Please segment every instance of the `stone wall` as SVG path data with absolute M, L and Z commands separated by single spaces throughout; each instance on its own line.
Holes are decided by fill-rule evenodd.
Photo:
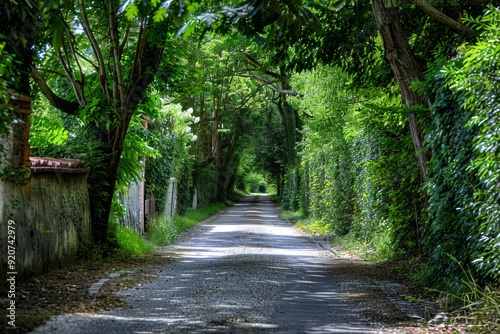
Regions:
M 51 268 L 56 268 L 74 260 L 80 246 L 91 239 L 90 209 L 87 185 L 87 173 L 42 172 L 32 173 L 26 185 L 21 186 L 9 181 L 0 181 L 0 243 L 2 247 L 0 259 L 0 277 L 6 277 L 7 267 L 7 224 L 10 219 L 15 222 L 16 271 L 18 279 L 22 280 L 34 274 L 44 273 Z
M 20 119 L 13 121 L 11 134 L 0 138 L 0 159 L 0 277 L 5 278 L 8 272 L 16 272 L 16 281 L 21 281 L 35 274 L 40 274 L 74 261 L 80 246 L 91 241 L 90 207 L 87 182 L 88 170 L 80 167 L 80 160 L 73 159 L 30 158 L 28 142 L 29 134 L 29 107 L 30 99 L 12 93 L 11 103 L 17 107 Z M 8 268 L 9 253 L 13 255 L 15 250 L 15 268 Z M 7 287 L 7 280 L 1 279 L 0 291 L 5 291 Z M 9 225 L 15 227 L 9 229 Z
M 138 181 L 140 182 L 135 182 L 130 185 L 128 192 L 124 194 L 122 193 L 119 194 L 121 204 L 124 206 L 126 211 L 124 216 L 119 219 L 121 224 L 127 227 L 136 231 L 137 233 L 142 234 L 144 233 L 144 181 Z
M 177 183 L 175 178 L 171 177 L 169 180 L 169 184 L 163 212 L 163 216 L 174 216 L 177 210 Z

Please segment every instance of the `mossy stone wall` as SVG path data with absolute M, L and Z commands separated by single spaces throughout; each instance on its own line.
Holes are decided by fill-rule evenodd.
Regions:
M 15 238 L 17 279 L 21 281 L 35 274 L 45 273 L 52 268 L 57 268 L 75 260 L 79 247 L 84 243 L 90 242 L 91 235 L 90 214 L 90 208 L 87 184 L 87 173 L 53 172 L 31 173 L 26 185 L 20 185 L 10 181 L 0 181 L 0 243 L 1 247 L 0 262 L 0 277 L 6 277 L 7 269 L 8 239 L 7 241 L 8 220 L 15 221 Z M 2 280 L 1 286 L 2 290 L 6 287 Z

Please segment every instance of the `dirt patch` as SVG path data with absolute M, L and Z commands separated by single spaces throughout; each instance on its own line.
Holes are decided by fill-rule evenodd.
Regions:
M 0 333 L 27 333 L 36 327 L 44 323 L 52 316 L 67 313 L 94 313 L 118 307 L 127 307 L 126 303 L 115 295 L 115 292 L 146 283 L 155 278 L 154 271 L 160 265 L 173 261 L 171 258 L 162 256 L 158 254 L 154 254 L 143 257 L 131 259 L 122 258 L 108 258 L 92 263 L 88 262 L 76 264 L 62 269 L 52 271 L 45 275 L 40 276 L 19 284 L 16 296 L 16 328 L 9 327 L 3 320 L 0 326 Z M 110 278 L 100 288 L 98 294 L 94 296 L 89 295 L 89 288 L 103 278 Z M 4 310 L 4 305 L 7 300 L 1 300 L 1 306 Z
M 351 282 L 341 289 L 344 291 L 342 298 L 344 302 L 350 305 L 366 318 L 384 328 L 384 333 L 400 333 L 404 334 L 427 333 L 453 333 L 457 334 L 470 332 L 470 326 L 461 319 L 454 319 L 451 315 L 439 321 L 443 314 L 439 312 L 439 307 L 426 292 L 424 288 L 414 285 L 403 268 L 408 268 L 409 264 L 404 262 L 380 263 L 373 263 L 354 259 L 354 255 L 345 260 L 334 260 L 331 266 L 332 273 L 342 282 Z

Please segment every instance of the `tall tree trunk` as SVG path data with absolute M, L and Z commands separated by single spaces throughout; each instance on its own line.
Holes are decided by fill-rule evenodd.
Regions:
M 114 185 L 117 179 L 110 172 L 109 168 L 110 164 L 109 158 L 100 165 L 94 166 L 89 176 L 88 182 L 90 186 L 89 189 L 89 196 L 91 212 L 92 228 L 92 240 L 94 244 L 107 248 L 108 244 L 108 228 L 114 190 Z M 111 158 L 110 149 L 104 149 L 102 153 L 106 154 L 107 157 Z
M 234 158 L 235 148 L 237 140 L 237 135 L 233 134 L 228 146 L 226 155 L 225 156 L 223 162 L 220 166 L 217 166 L 218 173 L 217 178 L 217 200 L 223 201 L 227 199 L 230 191 L 229 184 L 231 179 L 233 175 L 231 173 L 235 172 L 232 167 L 234 164 Z
M 400 18 L 398 4 L 398 0 L 372 0 L 372 6 L 374 17 L 382 38 L 384 47 L 385 58 L 389 63 L 398 83 L 403 98 L 403 102 L 406 107 L 410 107 L 418 105 L 427 105 L 424 97 L 410 89 L 411 81 L 420 79 L 422 75 L 422 66 L 417 60 L 409 44 L 403 27 Z M 409 113 L 408 116 L 409 125 L 415 150 L 422 183 L 426 183 L 428 179 L 426 165 L 426 154 L 422 151 L 423 145 L 421 132 L 416 117 L 415 113 Z
M 281 174 L 277 174 L 275 178 L 276 178 L 277 194 L 278 197 L 281 198 L 283 194 L 283 185 L 282 178 Z
M 302 127 L 299 115 L 297 111 L 287 100 L 286 94 L 282 94 L 278 103 L 278 110 L 282 119 L 285 135 L 286 136 L 285 141 L 287 156 L 287 167 L 294 167 L 297 163 L 296 144 L 301 141 L 300 131 Z M 280 80 L 282 91 L 292 91 L 291 87 L 288 81 L 284 67 L 280 66 Z
M 120 120 L 120 124 L 116 127 L 107 130 L 97 130 L 99 141 L 103 144 L 98 148 L 100 152 L 96 156 L 103 156 L 102 160 L 94 165 L 89 177 L 88 181 L 90 185 L 89 196 L 91 207 L 92 231 L 92 239 L 95 244 L 108 247 L 108 235 L 109 219 L 111 214 L 113 198 L 116 187 L 117 175 L 126 134 L 126 128 L 128 128 L 129 121 L 128 117 Z M 115 140 L 110 143 L 106 141 L 111 137 Z

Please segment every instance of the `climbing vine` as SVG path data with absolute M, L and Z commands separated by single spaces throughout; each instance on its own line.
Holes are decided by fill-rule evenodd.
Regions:
M 471 271 L 476 279 L 483 282 L 498 278 L 500 270 L 500 248 L 498 243 L 500 214 L 500 201 L 497 178 L 500 172 L 500 160 L 497 153 L 500 149 L 499 133 L 500 111 L 499 71 L 500 55 L 498 21 L 500 17 L 500 10 L 491 7 L 484 17 L 477 19 L 468 19 L 469 25 L 481 32 L 477 42 L 472 44 L 463 44 L 456 59 L 439 63 L 429 71 L 427 89 L 433 101 L 432 110 L 432 128 L 429 133 L 429 142 L 434 153 L 431 165 L 433 174 L 429 187 L 429 223 L 430 233 L 427 241 L 434 264 L 429 269 L 429 276 L 438 277 L 442 285 L 460 288 L 462 283 L 456 279 L 465 276 L 461 266 Z M 450 261 L 450 255 L 454 257 L 457 261 Z

